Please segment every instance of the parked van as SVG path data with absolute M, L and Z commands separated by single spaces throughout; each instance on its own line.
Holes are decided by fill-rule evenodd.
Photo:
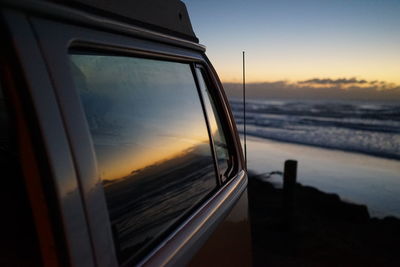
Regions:
M 125 1 L 63 0 L 46 1 L 42 0 L 1 1 L 0 133 L 1 205 L 2 212 L 0 266 L 129 266 L 136 265 L 159 266 L 251 266 L 250 233 L 248 218 L 247 179 L 238 133 L 224 91 L 216 73 L 194 33 L 184 4 L 178 0 Z

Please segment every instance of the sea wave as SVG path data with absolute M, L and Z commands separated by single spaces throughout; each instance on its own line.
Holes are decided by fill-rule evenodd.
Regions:
M 363 153 L 387 158 L 400 159 L 400 104 L 353 102 L 337 102 L 303 101 L 251 100 L 246 103 L 246 126 L 248 135 L 288 142 Z M 231 104 L 239 132 L 243 133 L 243 105 L 240 100 L 232 99 Z

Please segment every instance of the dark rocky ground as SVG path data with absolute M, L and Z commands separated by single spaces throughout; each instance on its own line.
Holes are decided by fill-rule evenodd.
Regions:
M 366 206 L 347 203 L 341 200 L 338 195 L 324 193 L 312 187 L 296 184 L 294 205 L 292 209 L 283 209 L 283 189 L 277 189 L 270 183 L 256 179 L 249 174 L 249 195 L 250 215 L 252 227 L 253 251 L 254 266 L 400 266 L 400 220 L 393 217 L 378 219 L 370 217 Z

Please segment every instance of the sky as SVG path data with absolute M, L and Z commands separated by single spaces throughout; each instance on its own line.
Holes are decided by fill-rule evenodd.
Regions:
M 188 9 L 194 30 L 201 43 L 207 47 L 206 53 L 216 69 L 222 81 L 226 83 L 242 82 L 242 51 L 246 51 L 246 80 L 250 83 L 269 83 L 279 81 L 300 86 L 319 86 L 324 87 L 335 86 L 342 89 L 357 87 L 370 87 L 378 90 L 398 87 L 400 83 L 400 0 L 308 0 L 304 1 L 296 0 L 263 1 L 251 0 L 246 1 L 232 0 L 220 0 L 216 1 L 204 0 L 183 0 Z

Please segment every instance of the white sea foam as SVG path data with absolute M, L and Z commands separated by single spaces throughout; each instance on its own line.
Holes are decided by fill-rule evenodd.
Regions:
M 387 158 L 400 159 L 400 104 L 353 102 L 327 102 L 305 101 L 255 101 L 249 100 L 246 105 L 246 117 L 247 133 L 254 136 L 282 141 L 363 153 Z M 232 100 L 231 104 L 239 131 L 243 132 L 243 110 L 241 100 Z

